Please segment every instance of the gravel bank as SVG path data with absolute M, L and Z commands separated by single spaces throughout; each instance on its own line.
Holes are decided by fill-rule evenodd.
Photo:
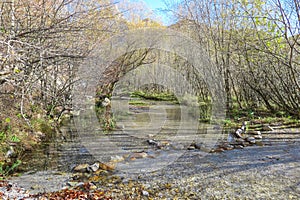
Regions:
M 115 172 L 102 180 L 99 174 L 99 181 L 90 181 L 93 185 L 93 190 L 101 190 L 114 199 L 277 199 L 300 199 L 300 142 L 297 135 L 297 137 L 279 141 L 271 140 L 264 146 L 250 146 L 244 149 L 237 149 L 220 153 L 210 153 L 205 155 L 197 150 L 193 151 L 188 151 L 175 162 L 161 170 L 150 173 L 126 174 L 122 172 Z M 16 184 L 27 192 L 34 193 L 57 190 L 66 186 L 70 179 L 75 174 L 62 174 L 55 172 L 42 172 L 35 174 L 30 174 L 20 177 L 11 179 L 10 182 Z M 7 198 L 9 192 L 5 191 L 5 187 L 1 187 L 0 194 L 3 193 L 2 198 Z

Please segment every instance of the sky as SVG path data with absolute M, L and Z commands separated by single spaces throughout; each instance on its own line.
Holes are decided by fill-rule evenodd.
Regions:
M 146 10 L 150 8 L 157 17 L 154 17 L 154 20 L 158 20 L 162 22 L 165 25 L 170 25 L 175 22 L 171 20 L 170 13 L 169 14 L 165 11 L 162 11 L 168 8 L 167 7 L 165 3 L 166 2 L 176 2 L 180 0 L 126 0 L 133 3 L 142 2 L 146 4 L 147 6 Z M 113 2 L 122 2 L 122 0 L 113 0 Z
M 165 25 L 167 25 L 171 22 L 168 19 L 167 15 L 162 12 L 159 11 L 159 9 L 165 9 L 166 7 L 165 3 L 163 2 L 166 0 L 144 0 L 145 3 L 158 15 L 159 15 Z
M 150 8 L 156 10 L 154 9 L 160 8 L 164 8 L 165 6 L 164 2 L 163 1 L 165 0 L 144 0 Z

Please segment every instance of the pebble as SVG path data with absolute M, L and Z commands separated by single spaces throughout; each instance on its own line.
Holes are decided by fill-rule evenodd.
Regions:
M 67 186 L 74 187 L 79 183 L 74 181 L 69 181 L 68 183 L 67 181 Z
M 13 184 L 4 182 L 0 182 L 0 199 L 26 199 L 30 196 L 29 195 L 28 191 L 22 188 L 20 188 Z
M 143 197 L 144 196 L 149 196 L 149 192 L 144 190 L 142 192 Z
M 156 195 L 161 198 L 163 197 L 163 194 L 160 192 Z
M 96 172 L 99 168 L 99 163 L 95 163 L 91 165 L 86 169 L 89 171 Z
M 86 184 L 84 182 L 80 182 L 75 185 L 75 186 L 80 188 L 81 187 L 82 187 Z

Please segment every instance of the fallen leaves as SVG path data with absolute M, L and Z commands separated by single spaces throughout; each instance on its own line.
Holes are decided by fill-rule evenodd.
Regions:
M 56 192 L 55 192 L 43 194 L 32 195 L 31 198 L 37 198 L 41 200 L 71 200 L 75 199 L 84 200 L 88 199 L 91 200 L 100 200 L 98 199 L 105 200 L 110 200 L 112 199 L 110 195 L 106 195 L 106 193 L 105 192 L 100 190 L 98 191 L 92 191 L 84 190 L 84 191 L 76 189 L 66 189 Z

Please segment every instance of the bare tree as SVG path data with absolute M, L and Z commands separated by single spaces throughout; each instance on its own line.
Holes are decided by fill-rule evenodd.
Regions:
M 110 32 L 116 31 L 117 21 L 115 17 L 118 13 L 115 9 L 114 5 L 106 1 L 91 1 L 73 0 L 69 1 L 65 0 L 52 0 L 48 1 L 38 0 L 13 0 L 0 3 L 1 11 L 0 25 L 1 25 L 0 47 L 2 50 L 0 67 L 1 73 L 1 83 L 8 82 L 14 87 L 13 94 L 20 99 L 20 111 L 26 120 L 28 108 L 24 105 L 42 105 L 42 108 L 46 110 L 48 115 L 59 117 L 62 112 L 70 106 L 70 93 L 74 79 L 74 74 L 78 65 L 81 61 L 91 50 L 95 41 L 101 40 L 108 36 Z
M 187 32 L 203 46 L 205 46 L 207 51 L 220 70 L 223 75 L 225 88 L 227 96 L 227 106 L 229 109 L 233 108 L 233 101 L 242 109 L 255 109 L 259 106 L 264 106 L 272 112 L 283 111 L 289 115 L 299 116 L 299 5 L 299 1 L 287 1 L 275 0 L 265 1 L 257 0 L 249 2 L 245 1 L 227 0 L 207 0 L 205 1 L 183 1 L 173 10 L 178 20 L 178 24 L 184 22 L 182 27 L 177 29 Z

